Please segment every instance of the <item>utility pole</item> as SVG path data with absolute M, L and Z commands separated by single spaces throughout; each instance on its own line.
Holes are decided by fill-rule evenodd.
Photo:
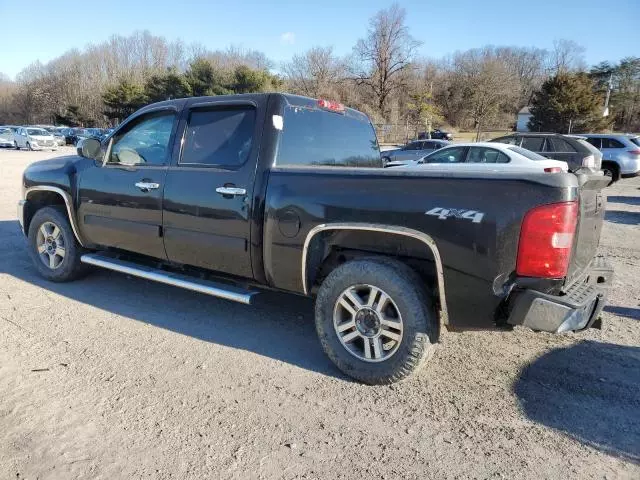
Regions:
M 611 73 L 610 78 L 608 84 L 608 86 L 603 113 L 603 117 L 605 117 L 609 116 L 609 105 L 610 97 L 612 89 L 612 85 L 613 73 Z

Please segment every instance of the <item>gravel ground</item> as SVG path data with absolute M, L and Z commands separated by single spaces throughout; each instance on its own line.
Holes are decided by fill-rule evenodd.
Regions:
M 387 387 L 367 387 L 346 379 L 325 358 L 315 337 L 310 301 L 272 293 L 263 297 L 257 309 L 100 270 L 81 282 L 54 285 L 39 279 L 29 261 L 16 218 L 21 172 L 31 161 L 60 154 L 0 150 L 0 356 L 0 479 L 113 479 L 136 478 L 179 479 L 230 478 L 424 478 L 595 479 L 640 478 L 640 179 L 626 180 L 608 189 L 609 203 L 601 246 L 616 268 L 615 286 L 603 320 L 603 329 L 558 336 L 518 329 L 513 332 L 446 333 L 431 363 L 409 382 Z

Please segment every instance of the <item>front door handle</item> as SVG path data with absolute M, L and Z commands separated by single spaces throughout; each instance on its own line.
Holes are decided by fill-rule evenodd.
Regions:
M 143 181 L 135 183 L 135 186 L 144 192 L 148 192 L 150 190 L 154 190 L 158 189 L 160 185 L 158 183 L 150 182 L 141 182 Z
M 216 188 L 216 192 L 223 195 L 228 195 L 235 196 L 246 195 L 246 189 L 242 188 L 234 187 L 226 187 L 222 186 L 224 187 L 218 187 Z

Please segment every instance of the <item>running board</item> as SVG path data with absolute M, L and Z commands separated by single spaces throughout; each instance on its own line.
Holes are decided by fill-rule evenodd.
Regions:
M 104 255 L 92 253 L 81 256 L 81 262 L 149 280 L 190 290 L 225 299 L 245 304 L 251 304 L 252 297 L 258 293 L 246 290 L 232 286 L 201 279 L 194 278 L 189 276 L 165 271 Z

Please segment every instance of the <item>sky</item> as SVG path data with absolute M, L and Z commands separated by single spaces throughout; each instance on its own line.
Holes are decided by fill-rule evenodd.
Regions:
M 390 6 L 392 1 L 369 0 L 271 1 L 135 0 L 119 0 L 72 2 L 0 0 L 0 72 L 12 78 L 27 65 L 37 60 L 45 63 L 72 48 L 79 48 L 106 40 L 113 34 L 128 35 L 137 30 L 146 30 L 171 40 L 180 38 L 187 43 L 198 42 L 213 50 L 233 45 L 263 51 L 277 65 L 314 46 L 333 46 L 337 55 L 349 54 L 357 40 L 366 34 L 369 19 L 379 10 Z M 589 66 L 605 60 L 616 61 L 627 56 L 640 56 L 640 0 L 541 0 L 525 2 L 516 0 L 406 0 L 397 2 L 406 10 L 409 32 L 423 44 L 419 52 L 424 57 L 437 58 L 462 50 L 490 45 L 531 46 L 550 49 L 555 38 L 572 40 L 586 48 L 585 57 Z

